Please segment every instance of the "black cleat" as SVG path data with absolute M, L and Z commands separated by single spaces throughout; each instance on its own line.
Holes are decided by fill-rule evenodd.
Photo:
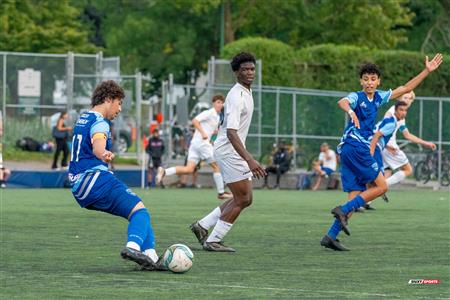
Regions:
M 226 246 L 221 242 L 206 242 L 203 244 L 203 248 L 205 251 L 222 252 L 236 252 L 236 250 L 230 247 Z
M 381 196 L 382 198 L 386 203 L 389 202 L 389 199 L 386 194 L 384 194 Z
M 202 227 L 201 226 L 198 221 L 195 221 L 195 222 L 191 224 L 189 228 L 190 228 L 197 238 L 200 244 L 203 245 L 206 240 L 208 236 L 208 230 L 207 230 Z
M 163 256 L 161 256 L 156 263 L 155 263 L 153 268 L 148 268 L 144 266 L 142 266 L 141 270 L 144 271 L 168 271 L 168 268 L 164 265 Z
M 337 206 L 331 210 L 331 212 L 334 216 L 334 217 L 340 221 L 342 228 L 343 232 L 350 236 L 350 232 L 348 226 L 348 219 L 347 215 L 343 212 L 340 206 Z
M 376 210 L 376 209 L 368 204 L 367 204 L 363 207 L 367 210 Z
M 321 246 L 332 249 L 336 251 L 349 251 L 351 250 L 347 248 L 342 245 L 338 239 L 334 240 L 327 235 L 325 235 L 320 242 Z
M 121 252 L 121 257 L 124 259 L 132 261 L 138 264 L 147 270 L 152 271 L 157 269 L 156 265 L 150 257 L 139 251 L 131 248 L 125 247 Z

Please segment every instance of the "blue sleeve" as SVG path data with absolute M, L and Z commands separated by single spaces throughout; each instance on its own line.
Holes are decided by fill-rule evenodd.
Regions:
M 377 91 L 380 96 L 382 100 L 381 101 L 381 105 L 388 103 L 391 95 L 392 95 L 392 90 L 385 91 L 379 90 L 377 90 Z
M 91 139 L 95 133 L 104 133 L 108 136 L 110 131 L 110 127 L 108 123 L 103 119 L 99 119 L 91 126 L 90 133 L 90 134 Z
M 402 132 L 407 129 L 407 127 L 405 123 L 403 126 L 402 124 L 399 128 L 400 131 Z
M 396 126 L 395 122 L 394 122 L 393 118 L 391 118 L 383 120 L 383 122 L 380 127 L 379 130 L 385 136 L 391 135 L 395 130 Z
M 358 94 L 355 92 L 353 92 L 349 94 L 343 99 L 348 99 L 350 106 L 352 109 L 356 109 L 355 108 L 357 104 L 358 98 Z

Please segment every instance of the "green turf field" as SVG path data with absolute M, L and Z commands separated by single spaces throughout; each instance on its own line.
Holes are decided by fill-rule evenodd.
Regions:
M 318 243 L 332 221 L 329 210 L 346 196 L 341 192 L 311 192 L 260 190 L 254 191 L 254 205 L 244 212 L 226 239 L 226 243 L 238 249 L 235 254 L 202 252 L 188 228 L 189 224 L 209 211 L 218 204 L 213 190 L 136 190 L 150 209 L 157 240 L 157 249 L 159 253 L 172 243 L 185 243 L 193 249 L 195 256 L 194 266 L 187 274 L 137 271 L 132 263 L 121 259 L 119 253 L 125 243 L 126 221 L 106 214 L 80 209 L 68 190 L 23 190 L 1 189 L 1 254 L 0 273 L 1 281 L 0 298 L 7 299 L 232 299 L 450 299 L 449 229 L 450 194 L 447 190 L 438 192 L 419 190 L 390 192 L 390 204 L 377 199 L 374 205 L 378 210 L 355 215 L 350 222 L 351 237 L 340 236 L 352 251 L 340 253 L 321 248 Z M 440 285 L 408 285 L 408 279 L 440 279 Z

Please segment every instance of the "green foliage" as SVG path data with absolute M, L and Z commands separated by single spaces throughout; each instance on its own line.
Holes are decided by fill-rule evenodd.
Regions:
M 79 15 L 79 11 L 70 5 L 68 0 L 57 1 L 47 0 L 40 1 L 26 0 L 11 0 L 7 1 L 0 1 L 0 50 L 6 51 L 39 52 L 62 53 L 69 51 L 82 52 L 95 52 L 97 49 L 87 41 L 88 33 L 77 18 Z
M 295 70 L 292 62 L 295 56 L 294 49 L 290 46 L 279 41 L 263 38 L 245 38 L 226 45 L 223 50 L 222 57 L 229 59 L 241 51 L 246 51 L 254 54 L 257 59 L 261 59 L 263 62 L 263 79 L 265 85 L 282 85 L 289 86 L 293 84 L 292 75 Z

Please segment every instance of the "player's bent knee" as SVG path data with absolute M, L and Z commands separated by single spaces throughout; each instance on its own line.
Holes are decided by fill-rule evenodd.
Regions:
M 146 208 L 142 201 L 141 201 L 137 203 L 130 213 L 128 217 L 128 219 L 137 211 L 142 209 L 146 209 Z

